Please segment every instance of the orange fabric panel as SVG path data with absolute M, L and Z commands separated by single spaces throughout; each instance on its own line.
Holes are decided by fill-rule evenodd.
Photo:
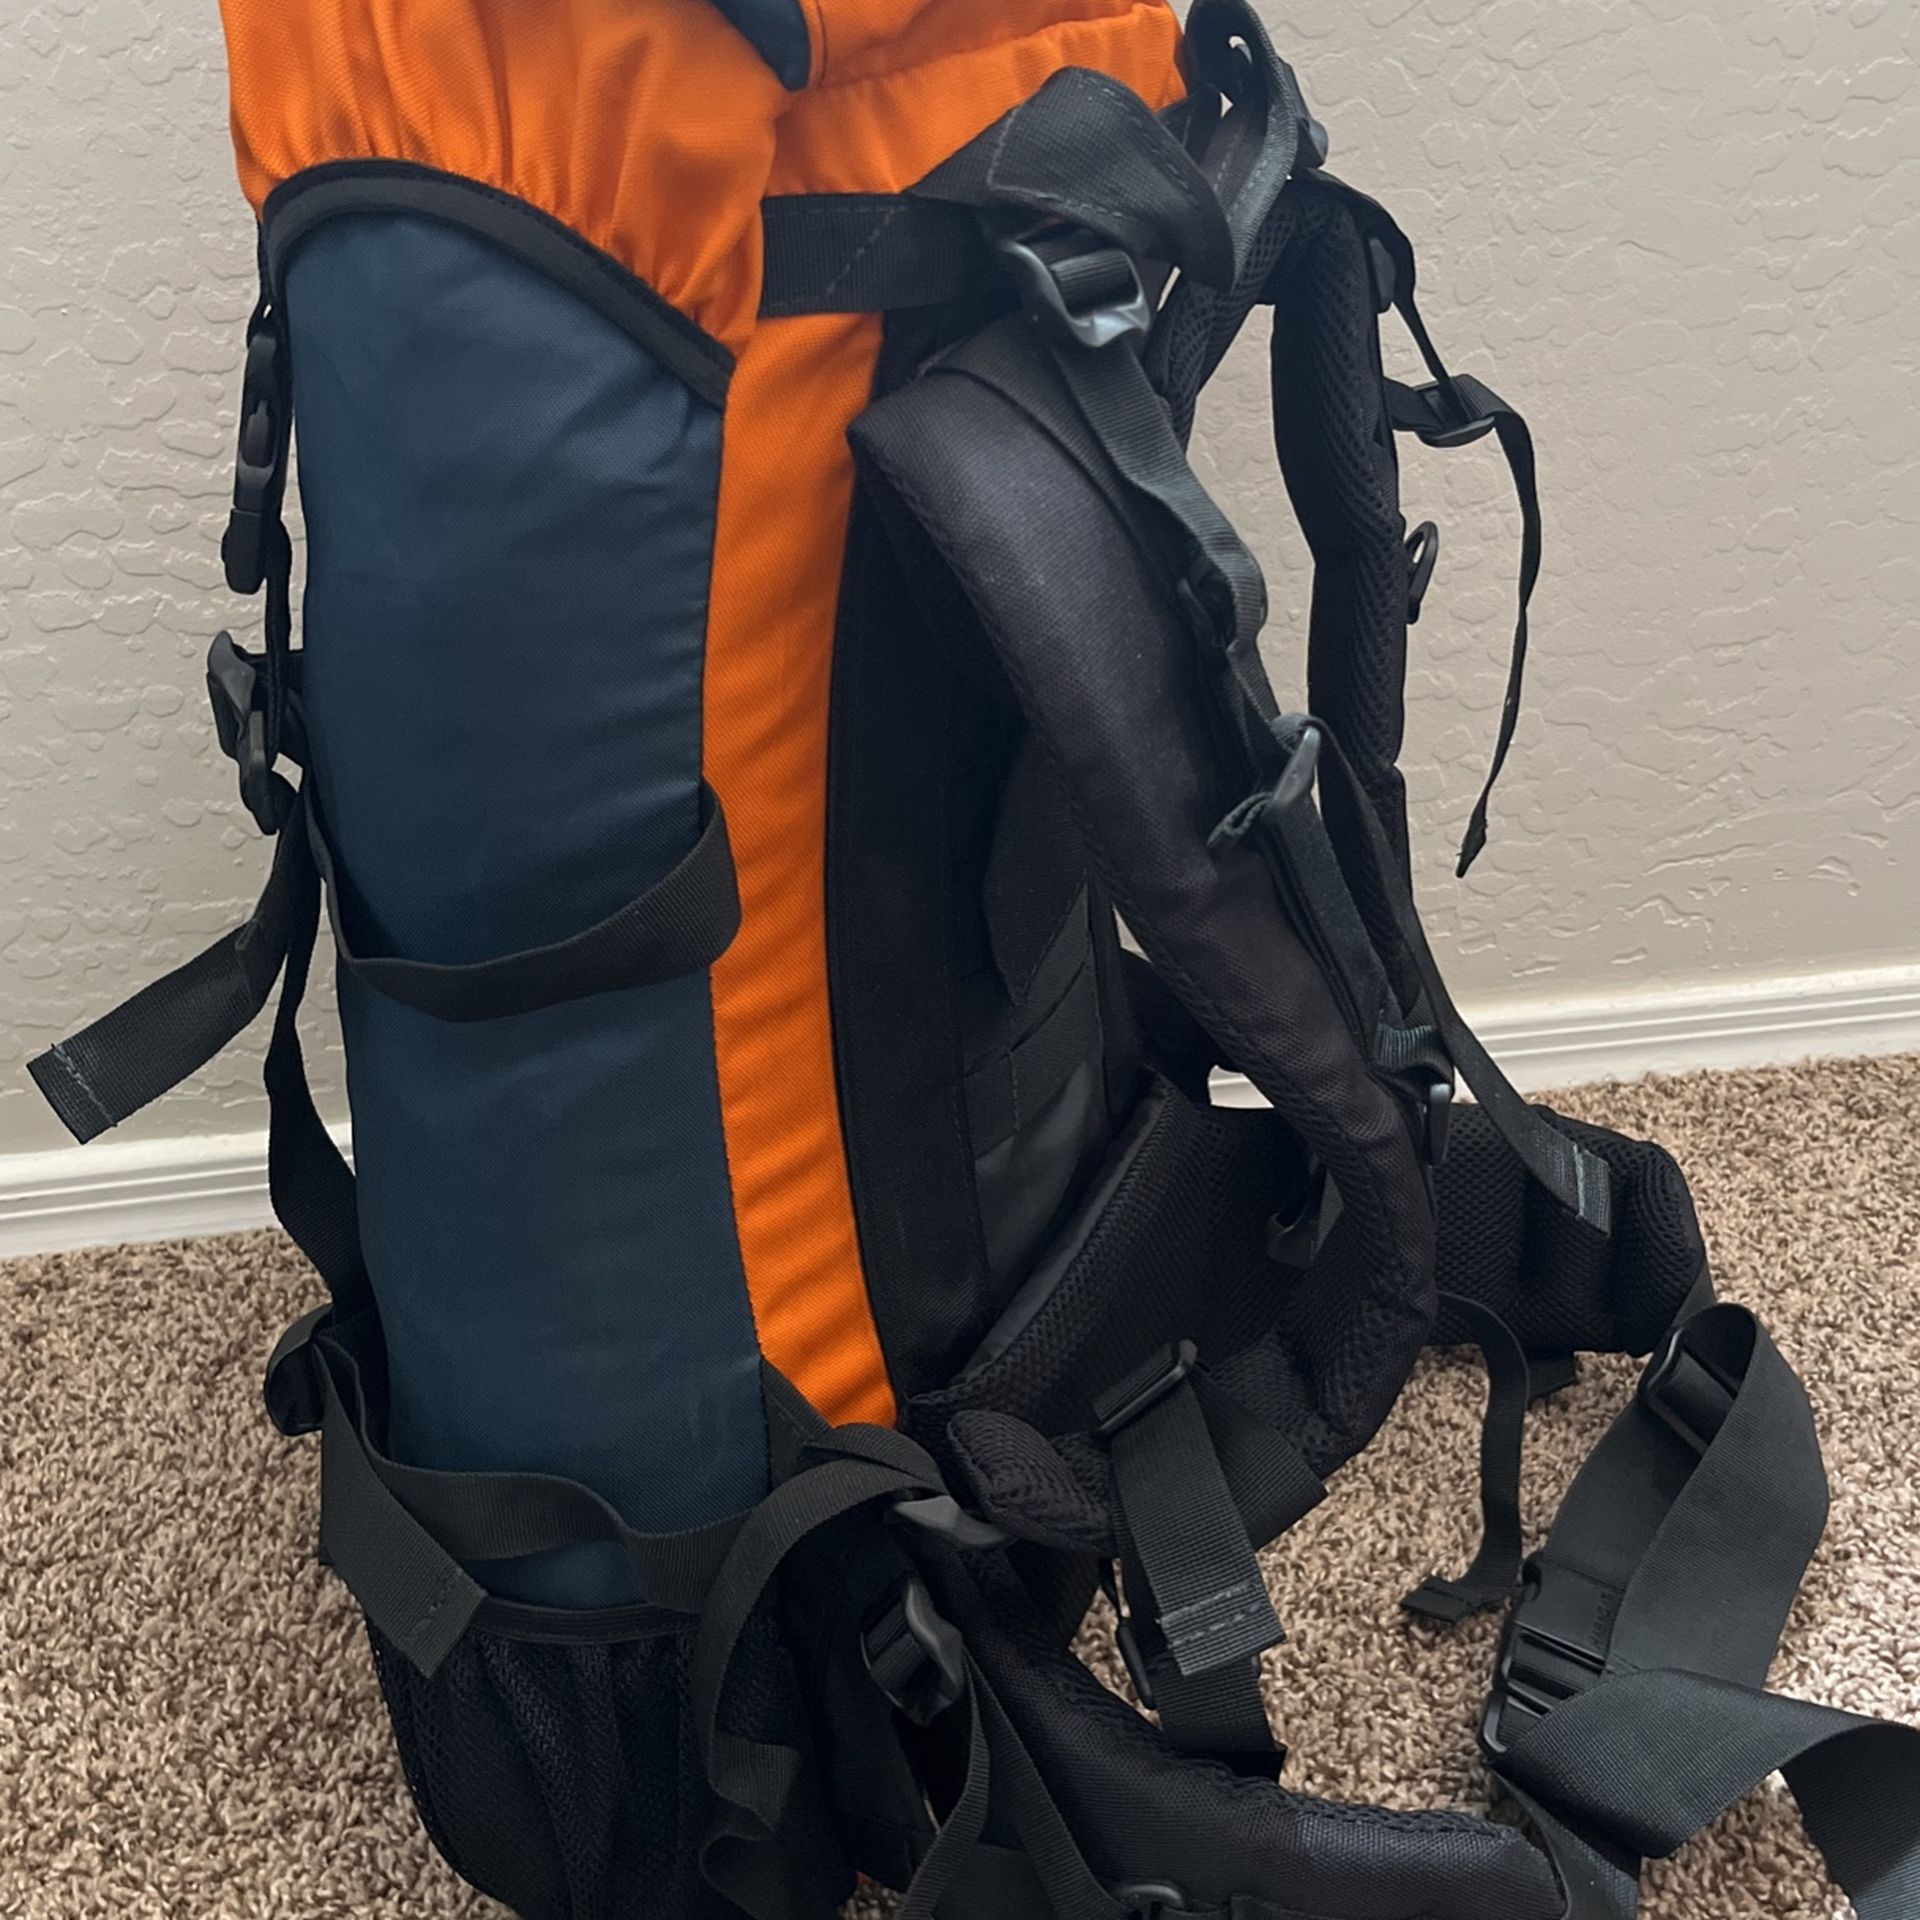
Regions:
M 867 400 L 881 331 L 878 317 L 825 315 L 764 324 L 745 348 L 729 396 L 709 619 L 705 690 L 704 770 L 725 804 L 743 907 L 741 930 L 712 972 L 716 1059 L 742 1259 L 763 1354 L 829 1419 L 891 1421 L 894 1407 L 864 1285 L 841 1136 L 828 989 L 824 904 L 825 765 L 832 644 L 853 477 L 842 433 Z
M 232 125 L 242 187 L 257 210 L 281 180 L 322 162 L 378 157 L 413 161 L 494 185 L 541 208 L 617 259 L 736 352 L 751 333 L 759 295 L 759 203 L 773 152 L 775 122 L 793 98 L 709 0 L 221 0 L 229 53 Z
M 705 769 L 726 807 L 744 906 L 742 929 L 713 972 L 716 1053 L 741 1250 L 765 1355 L 831 1420 L 891 1420 L 893 1401 L 865 1290 L 839 1124 L 825 938 L 824 857 L 829 690 L 842 557 L 854 483 L 845 430 L 867 401 L 882 330 L 878 317 L 826 315 L 764 322 L 743 351 L 729 400 L 708 634 Z M 782 124 L 770 192 L 896 191 L 910 184 L 1065 64 L 1100 66 L 1160 105 L 1178 95 L 1173 17 L 1160 5 L 1109 4 L 1015 42 L 978 47 L 983 10 L 968 0 L 945 0 L 915 28 L 927 66 L 842 84 L 833 82 L 798 96 Z M 1009 17 L 1057 15 L 1060 0 L 1010 0 L 991 14 L 1002 35 Z M 945 61 L 921 37 L 938 19 L 967 54 Z
M 816 84 L 791 95 L 709 0 L 221 0 L 230 54 L 233 129 L 243 188 L 257 209 L 280 181 L 324 161 L 406 159 L 494 185 L 550 213 L 633 271 L 740 356 L 726 417 L 704 691 L 706 773 L 725 803 L 743 900 L 743 927 L 713 974 L 715 1047 L 742 1256 L 763 1352 L 830 1419 L 892 1419 L 893 1401 L 865 1290 L 839 1123 L 825 948 L 824 849 L 829 684 L 841 562 L 854 482 L 844 431 L 867 400 L 882 329 L 877 316 L 802 317 L 756 325 L 763 193 L 900 191 L 1067 64 L 1102 68 L 1160 106 L 1178 95 L 1177 25 L 1160 0 L 807 0 Z
M 814 42 L 814 91 L 997 49 L 1025 48 L 1016 58 L 1051 56 L 1040 77 L 1062 65 L 1092 65 L 1112 74 L 1160 106 L 1179 94 L 1166 92 L 1177 28 L 1172 11 L 1158 0 L 992 0 L 993 4 L 962 0 L 805 0 Z M 964 73 L 948 68 L 949 92 L 991 94 L 991 86 L 978 86 L 970 64 Z M 1085 53 L 1069 52 L 1077 26 L 1094 28 Z M 1015 101 L 1004 97 L 979 123 L 987 124 Z M 930 161 L 897 181 L 903 187 L 936 162 Z M 949 108 L 964 112 L 964 102 L 956 97 Z M 943 121 L 949 133 L 957 119 Z

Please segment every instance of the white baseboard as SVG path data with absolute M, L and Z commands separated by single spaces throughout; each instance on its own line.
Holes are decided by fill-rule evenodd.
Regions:
M 1483 1041 L 1522 1090 L 1533 1091 L 1645 1074 L 1785 1064 L 1811 1058 L 1852 1057 L 1920 1051 L 1920 965 L 1603 997 L 1530 1001 L 1507 999 L 1464 1008 Z M 263 1138 L 241 1134 L 122 1144 L 109 1140 L 86 1147 L 0 1157 L 0 1257 L 247 1230 L 271 1224 Z M 1223 1077 L 1217 1098 L 1253 1100 L 1251 1088 Z
M 265 1136 L 246 1133 L 122 1143 L 109 1138 L 82 1147 L 0 1156 L 0 1257 L 245 1231 L 273 1224 L 267 1186 Z

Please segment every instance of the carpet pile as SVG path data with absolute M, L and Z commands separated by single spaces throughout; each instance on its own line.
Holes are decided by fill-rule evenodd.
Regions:
M 284 1239 L 268 1233 L 0 1264 L 0 1913 L 36 1920 L 497 1920 L 501 1912 L 440 1865 L 408 1809 L 356 1617 L 344 1593 L 311 1562 L 315 1448 L 278 1443 L 259 1414 L 258 1367 L 270 1341 L 319 1289 Z M 1833 1480 L 1834 1516 L 1773 1683 L 1864 1713 L 1920 1718 L 1920 1057 L 1660 1079 L 1563 1095 L 1563 1110 L 1664 1141 L 1693 1178 L 1723 1294 L 1753 1304 L 1808 1378 Z M 1267 1682 L 1298 1789 L 1402 1807 L 1487 1805 L 1473 1738 L 1498 1624 L 1487 1618 L 1442 1635 L 1402 1617 L 1396 1598 L 1427 1572 L 1461 1567 L 1472 1549 L 1479 1372 L 1462 1357 L 1431 1355 L 1378 1443 L 1340 1478 L 1333 1498 L 1268 1556 L 1269 1577 L 1291 1639 L 1271 1656 Z M 1843 1913 L 1777 1781 L 1649 1879 L 1646 1920 L 1824 1920 Z M 1631 1387 L 1633 1364 L 1589 1361 L 1583 1379 L 1533 1418 L 1526 1496 L 1536 1532 Z

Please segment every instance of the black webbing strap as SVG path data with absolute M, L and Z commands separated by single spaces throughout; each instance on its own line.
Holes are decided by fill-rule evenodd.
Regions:
M 1260 14 L 1244 0 L 1194 0 L 1185 22 L 1185 45 L 1197 110 L 1212 89 L 1230 103 L 1231 112 L 1204 127 L 1190 119 L 1189 144 L 1197 146 L 1200 165 L 1224 207 L 1235 246 L 1236 277 L 1244 267 L 1279 196 L 1296 167 L 1316 168 L 1326 159 L 1326 135 L 1308 111 L 1292 68 L 1277 54 Z
M 366 1395 L 354 1347 L 378 1334 L 373 1327 L 336 1321 L 330 1309 L 320 1309 L 290 1328 L 269 1362 L 267 1402 L 283 1432 L 319 1429 L 322 1437 L 321 1548 L 375 1624 L 427 1675 L 443 1660 L 486 1596 L 461 1564 L 507 1561 L 576 1546 L 607 1543 L 625 1550 L 649 1604 L 694 1616 L 742 1524 L 738 1515 L 686 1533 L 646 1534 L 630 1527 L 609 1504 L 581 1483 L 545 1474 L 453 1472 L 407 1466 L 386 1456 L 371 1435 Z
M 306 865 L 296 834 L 278 840 L 268 880 L 248 919 L 185 964 L 149 984 L 118 1007 L 29 1062 L 29 1074 L 62 1122 L 82 1144 L 121 1122 L 207 1064 L 262 1012 L 286 956 L 290 922 Z
M 994 270 L 994 258 L 972 208 L 904 194 L 777 195 L 762 202 L 763 268 L 761 318 L 832 312 L 879 312 L 942 304 L 972 294 Z
M 320 882 L 305 832 L 295 823 L 282 832 L 275 862 L 291 846 L 296 864 L 288 882 L 291 900 L 283 984 L 262 1075 L 269 1102 L 268 1172 L 270 1198 L 276 1217 L 324 1280 L 334 1308 L 343 1321 L 369 1304 L 372 1296 L 360 1241 L 355 1179 L 340 1149 L 317 1113 L 305 1069 L 297 1019 L 308 982 L 318 925 Z
M 1392 306 L 1406 323 L 1431 377 L 1430 385 L 1418 388 L 1390 379 L 1385 382 L 1388 416 L 1395 430 L 1414 433 L 1426 446 L 1439 449 L 1469 444 L 1491 431 L 1496 435 L 1514 481 L 1523 521 L 1517 592 L 1517 611 L 1500 726 L 1488 774 L 1473 809 L 1457 860 L 1457 873 L 1464 875 L 1485 844 L 1490 797 L 1510 750 L 1520 710 L 1529 637 L 1529 610 L 1541 568 L 1542 526 L 1534 446 L 1525 419 L 1476 377 L 1451 374 L 1436 347 L 1416 304 L 1417 262 L 1411 242 L 1380 203 L 1329 176 L 1320 176 L 1349 204 L 1369 244 L 1379 306 Z
M 859 1510 L 943 1497 L 945 1486 L 934 1460 L 906 1436 L 889 1429 L 850 1425 L 819 1435 L 789 1477 L 748 1516 L 712 1582 L 695 1645 L 691 1678 L 695 1733 L 707 1776 L 726 1811 L 709 1836 L 702 1863 L 711 1881 L 755 1917 L 782 1911 L 766 1870 L 779 1863 L 766 1845 L 780 1832 L 800 1756 L 789 1748 L 732 1734 L 720 1722 L 728 1671 L 751 1618 L 793 1552 L 826 1527 Z M 950 1689 L 941 1704 L 967 1716 L 964 1778 L 902 1901 L 901 1920 L 932 1920 L 965 1883 L 991 1813 L 1010 1823 L 1059 1920 L 1132 1920 L 1132 1910 L 1105 1890 L 1086 1862 L 1016 1730 L 958 1633 L 939 1616 L 893 1535 L 881 1534 L 860 1549 L 880 1569 L 882 1585 L 914 1591 L 914 1634 L 892 1632 L 899 1606 L 884 1610 L 867 1647 L 875 1681 L 901 1701 L 913 1698 L 914 1669 L 930 1661 L 950 1668 Z
M 1267 612 L 1267 588 L 1257 560 L 1194 473 L 1165 403 L 1154 390 L 1138 357 L 1125 347 L 1092 352 L 1062 346 L 1053 357 L 1076 406 L 1126 488 L 1160 514 L 1186 547 L 1191 614 L 1202 616 L 1209 636 L 1221 649 L 1249 713 L 1269 723 L 1277 710 L 1256 646 Z M 1046 424 L 1047 396 L 1032 382 L 1009 396 Z
M 1467 1323 L 1484 1356 L 1488 1377 L 1488 1392 L 1479 1450 L 1482 1538 L 1470 1566 L 1456 1578 L 1431 1575 L 1403 1598 L 1402 1607 L 1418 1616 L 1449 1624 L 1508 1601 L 1518 1584 L 1523 1556 L 1520 1481 L 1526 1416 L 1532 1393 L 1532 1372 L 1526 1353 L 1510 1326 L 1492 1310 L 1464 1296 L 1442 1293 L 1442 1306 Z
M 913 197 L 989 212 L 1005 210 L 1017 215 L 1011 232 L 1038 221 L 1067 223 L 1103 237 L 1136 259 L 1171 265 L 1209 286 L 1231 285 L 1235 250 L 1224 212 L 1210 184 L 1173 130 L 1124 84 L 1088 68 L 1069 68 L 1053 73 L 1034 95 L 1013 108 L 912 187 Z
M 1611 1170 L 1603 1159 L 1556 1129 L 1515 1089 L 1459 1013 L 1441 975 L 1418 914 L 1371 802 L 1332 730 L 1316 719 L 1299 736 L 1296 757 L 1309 736 L 1316 734 L 1317 778 L 1339 780 L 1350 803 L 1351 817 L 1362 825 L 1361 847 L 1372 869 L 1372 877 L 1392 912 L 1422 994 L 1415 1013 L 1437 1031 L 1447 1053 L 1493 1125 L 1533 1177 L 1573 1216 L 1598 1233 L 1610 1232 L 1612 1217 Z M 1308 779 L 1289 783 L 1284 773 L 1265 809 L 1263 824 L 1273 829 L 1275 809 L 1310 807 Z M 1284 859 L 1289 851 L 1287 835 L 1270 831 L 1270 838 Z
M 1058 1003 L 1029 1034 L 967 1074 L 964 1085 L 968 1117 L 968 1137 L 975 1156 L 982 1155 L 1006 1140 L 1060 1095 L 1088 1061 L 1098 1056 L 1101 1030 L 1098 982 L 1092 966 L 1084 966 Z
M 1669 1855 L 1777 1769 L 1785 1773 L 1813 1837 L 1862 1920 L 1891 1920 L 1920 1911 L 1920 1731 L 1765 1692 L 1768 1667 L 1827 1515 L 1827 1484 L 1806 1391 L 1750 1312 L 1718 1304 L 1679 1322 L 1645 1373 L 1636 1397 L 1577 1476 L 1545 1545 L 1532 1561 L 1503 1648 L 1484 1736 L 1490 1765 L 1534 1814 L 1570 1892 L 1569 1920 L 1631 1920 L 1641 1858 Z
M 1121 1647 L 1138 1691 L 1158 1711 L 1167 1739 L 1184 1751 L 1212 1754 L 1246 1771 L 1277 1773 L 1280 1760 L 1261 1695 L 1259 1654 L 1285 1637 L 1264 1583 L 1255 1548 L 1294 1523 L 1324 1496 L 1325 1488 L 1286 1438 L 1255 1419 L 1196 1369 L 1191 1343 L 1157 1354 L 1103 1396 L 1096 1409 L 1109 1444 L 1118 1542 L 1131 1611 L 1118 1613 Z M 1137 1615 L 1151 1621 L 1143 1637 Z
M 478 963 L 449 965 L 358 953 L 344 924 L 339 881 L 316 805 L 307 798 L 305 828 L 314 861 L 325 882 L 329 916 L 340 963 L 372 990 L 415 1011 L 449 1022 L 474 1022 L 514 1016 L 594 994 L 658 983 L 699 971 L 721 957 L 739 928 L 741 911 L 733 860 L 718 796 L 703 781 L 700 790 L 701 827 L 694 846 L 667 874 L 604 920 L 564 940 Z
M 1522 536 L 1517 588 L 1517 610 L 1500 721 L 1489 769 L 1473 807 L 1457 860 L 1457 874 L 1464 876 L 1487 842 L 1489 802 L 1512 745 L 1522 701 L 1529 639 L 1530 604 L 1541 572 L 1542 522 L 1534 444 L 1524 417 L 1474 376 L 1448 374 L 1436 358 L 1409 295 L 1400 308 L 1436 371 L 1435 384 L 1416 389 L 1391 380 L 1386 382 L 1388 413 L 1395 430 L 1413 432 L 1427 445 L 1439 447 L 1463 443 L 1462 437 L 1490 424 L 1505 457 L 1522 511 Z

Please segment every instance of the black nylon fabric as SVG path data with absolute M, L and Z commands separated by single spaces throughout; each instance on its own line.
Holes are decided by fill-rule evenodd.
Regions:
M 1266 1255 L 1267 1224 L 1272 1215 L 1297 1203 L 1305 1175 L 1301 1150 L 1282 1121 L 1269 1112 L 1199 1108 L 1163 1082 L 1145 1098 L 1088 1192 L 1080 1214 L 1067 1223 L 971 1360 L 949 1383 L 909 1400 L 901 1415 L 908 1430 L 936 1453 L 947 1444 L 948 1422 L 971 1409 L 1015 1417 L 1048 1434 L 1078 1432 L 1096 1424 L 1095 1400 L 1160 1346 L 1191 1338 L 1205 1361 L 1231 1353 L 1268 1326 L 1291 1278 Z
M 1167 126 L 1130 89 L 1104 74 L 1080 67 L 1057 71 L 1026 101 L 1015 107 L 914 186 L 915 197 L 987 209 L 1017 208 L 1045 220 L 1068 220 L 1110 239 L 1144 260 L 1175 265 L 1208 284 L 1227 285 L 1234 276 L 1233 240 L 1224 215 L 1204 176 Z
M 1497 1774 L 1519 1789 L 1575 1893 L 1569 1920 L 1631 1920 L 1641 1855 L 1668 1855 L 1777 1768 L 1802 1799 L 1810 1830 L 1862 1920 L 1904 1920 L 1920 1891 L 1920 1732 L 1764 1692 L 1769 1666 L 1827 1517 L 1829 1495 L 1811 1408 L 1803 1386 L 1750 1312 L 1725 1304 L 1705 1307 L 1677 1326 L 1630 1404 L 1576 1477 L 1511 1619 L 1482 1740 Z
M 1287 922 L 1262 859 L 1246 851 L 1210 852 L 1207 836 L 1244 794 L 1245 773 L 1223 762 L 1204 675 L 1210 671 L 1193 638 L 1168 615 L 1166 581 L 1065 450 L 1029 428 L 1004 400 L 951 363 L 870 409 L 851 430 L 857 456 L 920 591 L 951 602 L 956 582 L 967 595 L 1068 791 L 1082 833 L 1123 917 L 1168 983 L 1330 1168 L 1369 1256 L 1364 1284 L 1331 1296 L 1314 1273 L 1302 1286 L 1321 1309 L 1299 1316 L 1305 1347 L 1273 1347 L 1271 1364 L 1293 1369 L 1306 1390 L 1292 1436 L 1322 1473 L 1366 1442 L 1396 1395 L 1434 1313 L 1430 1200 L 1409 1131 L 1396 1102 L 1355 1048 L 1324 979 Z M 1055 556 L 1072 554 L 1077 592 L 1063 596 Z M 1137 751 L 1143 739 L 1157 743 L 1150 761 Z
M 1172 1750 L 1153 1726 L 1028 1624 L 1021 1590 L 1006 1567 L 971 1555 L 966 1563 L 928 1562 L 928 1577 L 943 1612 L 957 1625 L 1090 1864 L 1106 1884 L 1170 1882 L 1199 1910 L 1265 1901 L 1292 1920 L 1562 1920 L 1563 1902 L 1547 1859 L 1516 1830 L 1451 1812 L 1413 1814 L 1321 1801 Z

